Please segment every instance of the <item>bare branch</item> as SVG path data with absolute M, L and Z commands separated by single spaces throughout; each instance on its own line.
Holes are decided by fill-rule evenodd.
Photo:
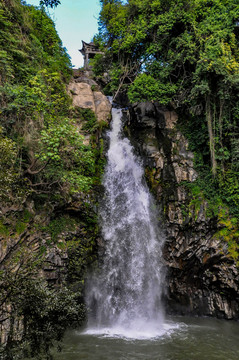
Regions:
M 24 173 L 27 173 L 31 175 L 35 175 L 41 172 L 48 164 L 50 160 L 49 158 L 40 169 L 36 170 L 32 170 L 32 169 L 35 165 L 37 163 L 37 159 L 34 159 L 33 163 L 27 168 L 29 169 L 26 169 Z

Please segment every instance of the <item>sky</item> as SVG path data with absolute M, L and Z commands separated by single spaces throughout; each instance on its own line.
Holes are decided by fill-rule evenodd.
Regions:
M 49 9 L 48 12 L 55 23 L 58 34 L 67 50 L 68 54 L 70 55 L 72 64 L 75 69 L 83 66 L 83 57 L 78 50 L 82 48 L 82 44 L 81 39 L 89 43 L 98 31 L 98 20 L 100 9 L 99 0 L 61 0 L 61 4 L 54 9 Z M 26 0 L 27 3 L 32 5 L 39 6 L 39 0 Z

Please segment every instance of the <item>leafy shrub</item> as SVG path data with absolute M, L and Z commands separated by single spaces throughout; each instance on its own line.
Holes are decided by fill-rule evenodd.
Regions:
M 134 81 L 130 86 L 128 91 L 128 95 L 130 102 L 134 103 L 135 102 L 142 102 L 152 100 L 158 101 L 162 104 L 168 104 L 176 90 L 176 86 L 174 85 L 160 83 L 160 82 L 150 75 L 143 73 L 136 77 Z

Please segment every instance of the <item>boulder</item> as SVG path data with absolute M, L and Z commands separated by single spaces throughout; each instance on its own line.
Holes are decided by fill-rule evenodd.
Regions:
M 87 108 L 92 110 L 95 114 L 98 121 L 107 121 L 110 119 L 111 109 L 111 105 L 108 99 L 102 92 L 98 90 L 98 86 L 95 81 L 86 77 L 81 77 L 72 80 L 68 86 L 68 92 L 72 99 L 73 106 L 83 108 Z

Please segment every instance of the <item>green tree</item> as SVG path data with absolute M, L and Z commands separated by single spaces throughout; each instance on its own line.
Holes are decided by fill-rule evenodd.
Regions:
M 235 0 L 213 1 L 166 1 L 130 0 L 126 2 L 120 1 L 102 1 L 102 10 L 100 16 L 100 35 L 111 54 L 113 60 L 117 63 L 123 62 L 128 68 L 132 67 L 132 61 L 138 64 L 135 76 L 145 70 L 158 81 L 167 85 L 172 83 L 177 85 L 178 90 L 173 98 L 178 106 L 187 101 L 187 97 L 197 84 L 197 76 L 202 82 L 206 74 L 211 76 L 218 75 L 225 75 L 231 72 L 238 72 L 238 52 L 236 44 L 238 5 Z M 126 65 L 130 56 L 131 61 Z
M 80 326 L 83 322 L 85 318 L 85 308 L 80 302 L 81 294 L 68 289 L 65 283 L 60 289 L 55 288 L 51 288 L 43 278 L 39 278 L 38 272 L 42 259 L 39 258 L 39 254 L 30 254 L 26 249 L 23 258 L 23 247 L 20 252 L 7 261 L 8 266 L 4 270 L 1 261 L 0 274 L 0 310 L 1 322 L 8 321 L 9 327 L 7 337 L 7 341 L 3 348 L 0 345 L 0 357 L 4 360 L 24 359 L 29 358 L 52 359 L 50 352 L 52 346 L 58 344 L 62 339 L 66 329 L 70 326 Z
M 178 0 L 165 1 L 161 0 L 133 0 L 123 1 L 114 0 L 110 1 L 101 1 L 102 5 L 100 16 L 99 38 L 105 44 L 107 56 L 111 62 L 106 62 L 103 71 L 107 70 L 112 79 L 106 88 L 112 90 L 115 95 L 120 91 L 127 91 L 130 102 L 150 100 L 172 107 L 185 119 L 184 126 L 193 129 L 192 123 L 196 121 L 198 125 L 198 133 L 207 127 L 202 144 L 195 147 L 196 151 L 204 153 L 203 159 L 205 169 L 210 162 L 211 167 L 212 181 L 218 188 L 222 189 L 218 177 L 224 178 L 229 177 L 238 157 L 238 128 L 239 114 L 238 110 L 239 78 L 239 53 L 238 49 L 239 39 L 239 5 L 237 0 Z M 190 134 L 191 139 L 197 135 Z
M 92 176 L 95 171 L 95 167 L 94 156 L 91 147 L 88 145 L 84 145 L 84 137 L 77 131 L 76 126 L 71 123 L 69 119 L 64 119 L 59 122 L 59 118 L 57 122 L 50 123 L 47 129 L 42 130 L 40 140 L 39 138 L 40 145 L 34 164 L 28 171 L 30 175 L 37 175 L 41 178 L 43 177 L 42 181 L 32 184 L 33 187 L 40 186 L 48 187 L 52 184 L 67 187 L 68 191 L 68 195 L 75 192 L 86 191 L 90 188 L 93 182 Z M 45 169 L 45 173 L 41 174 L 42 169 Z M 40 164 L 36 162 L 40 160 Z

